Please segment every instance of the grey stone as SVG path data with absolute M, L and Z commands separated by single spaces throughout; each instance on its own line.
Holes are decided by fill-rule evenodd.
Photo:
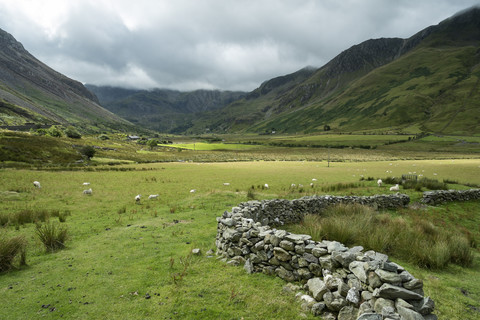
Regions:
M 397 270 L 397 265 L 391 262 L 383 262 L 380 266 L 381 269 L 387 271 L 397 273 L 398 269 Z
M 424 320 L 424 318 L 421 314 L 414 311 L 410 309 L 399 306 L 397 309 L 398 314 L 401 316 L 402 320 Z
M 316 258 L 317 256 L 317 258 L 325 255 L 329 253 L 328 252 L 326 249 L 322 248 L 321 248 L 316 247 L 312 249 L 311 252 Z
M 301 279 L 309 279 L 313 277 L 313 274 L 310 272 L 308 268 L 300 268 L 296 270 L 296 271 L 298 275 Z
M 383 282 L 386 282 L 392 284 L 401 283 L 401 279 L 400 275 L 395 272 L 392 272 L 386 271 L 382 269 L 379 269 L 375 270 L 375 272 L 380 278 Z
M 287 261 L 291 260 L 291 257 L 289 253 L 282 248 L 278 247 L 274 247 L 273 252 L 274 250 L 274 256 L 280 261 Z
M 378 290 L 378 296 L 383 298 L 395 300 L 395 299 L 400 298 L 404 300 L 419 300 L 423 298 L 422 296 L 414 292 L 408 290 L 404 288 L 396 286 L 386 283 L 384 283 Z
M 295 243 L 302 243 L 306 241 L 311 239 L 311 237 L 310 235 L 300 234 L 289 234 L 285 236 L 285 239 L 291 241 Z
M 340 311 L 338 315 L 338 320 L 356 320 L 357 318 L 358 313 L 358 309 L 352 306 L 344 306 Z
M 356 254 L 347 251 L 345 252 L 334 251 L 333 253 L 332 251 L 332 259 L 337 262 L 344 267 L 348 267 L 350 263 L 356 260 Z
M 372 306 L 370 302 L 368 301 L 364 301 L 366 302 L 361 303 L 359 309 L 359 316 L 360 314 L 369 313 L 373 313 L 374 311 Z
M 433 300 L 429 297 L 424 297 L 423 299 L 416 301 L 412 301 L 411 305 L 412 304 L 416 311 L 423 315 L 427 315 L 433 312 L 435 307 L 435 304 Z
M 330 292 L 326 292 L 323 297 L 323 298 L 328 309 L 337 312 L 341 310 L 347 303 L 346 299 L 340 295 L 336 292 L 334 293 Z
M 333 270 L 333 262 L 330 256 L 323 256 L 319 258 L 318 259 L 322 268 L 328 270 Z
M 382 282 L 380 278 L 375 272 L 371 271 L 368 274 L 368 282 L 369 286 L 375 289 L 376 288 L 380 287 L 382 284 Z
M 276 274 L 281 278 L 286 281 L 290 282 L 294 282 L 296 279 L 293 273 L 293 272 L 290 271 L 285 269 L 284 267 L 280 266 L 275 271 Z
M 320 316 L 325 308 L 326 307 L 325 303 L 321 302 L 317 302 L 319 303 L 316 303 L 312 306 L 311 311 L 314 316 Z
M 303 245 L 295 245 L 295 253 L 300 254 L 298 255 L 303 255 L 305 252 L 305 246 Z
M 310 263 L 308 267 L 311 272 L 316 276 L 322 276 L 322 267 L 318 264 L 314 263 Z
M 291 242 L 286 240 L 282 240 L 281 242 L 280 240 L 279 247 L 280 247 L 285 250 L 290 251 L 294 251 L 295 246 L 294 243 Z
M 359 320 L 381 320 L 383 319 L 382 315 L 375 313 L 363 313 L 356 319 Z
M 221 219 L 220 222 L 225 225 L 229 227 L 231 227 L 235 225 L 236 224 L 235 220 L 234 220 L 231 218 L 224 218 L 226 219 Z
M 423 287 L 423 281 L 419 279 L 415 279 L 415 278 L 407 282 L 403 283 L 403 287 L 409 290 L 420 289 L 424 288 Z
M 399 298 L 397 299 L 396 299 L 395 303 L 395 307 L 398 308 L 399 306 L 402 307 L 406 308 L 411 309 L 413 310 L 414 308 L 413 306 L 404 300 Z
M 309 253 L 304 253 L 303 256 L 304 259 L 310 263 L 317 263 L 318 265 L 319 259 L 317 258 L 313 255 Z
M 349 250 L 344 245 L 339 242 L 335 241 L 330 241 L 327 245 L 327 249 L 329 253 L 332 253 L 334 251 L 339 251 L 341 252 Z
M 366 301 L 371 300 L 373 296 L 371 292 L 367 291 L 362 291 L 361 294 L 362 299 Z
M 374 309 L 376 313 L 382 314 L 382 310 L 385 308 L 394 308 L 395 306 L 395 305 L 394 301 L 387 299 L 382 298 L 378 298 L 375 303 L 374 305 Z
M 354 261 L 349 264 L 349 269 L 361 282 L 366 283 L 367 279 L 366 273 L 363 266 L 363 263 L 358 261 Z
M 358 305 L 360 302 L 360 296 L 358 290 L 355 288 L 350 288 L 347 293 L 346 298 L 347 301 L 353 303 L 351 304 Z
M 244 265 L 244 268 L 247 273 L 247 274 L 251 274 L 254 273 L 253 263 L 249 260 L 251 259 L 247 259 Z
M 313 278 L 309 280 L 308 279 L 307 284 L 308 288 L 313 297 L 318 301 L 322 301 L 323 297 L 324 294 L 329 291 L 325 283 L 319 278 Z

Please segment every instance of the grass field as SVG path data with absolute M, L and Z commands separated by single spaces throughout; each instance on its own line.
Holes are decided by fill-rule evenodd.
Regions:
M 397 161 L 334 163 L 328 168 L 324 162 L 280 162 L 172 163 L 122 165 L 93 171 L 72 171 L 2 170 L 0 184 L 0 214 L 9 215 L 26 209 L 69 212 L 65 222 L 61 223 L 54 216 L 49 219 L 60 225 L 67 226 L 70 238 L 66 249 L 48 254 L 35 235 L 33 223 L 0 227 L 3 236 L 25 235 L 27 242 L 27 266 L 0 275 L 0 293 L 4 304 L 0 311 L 0 319 L 56 318 L 83 319 L 91 318 L 128 319 L 272 319 L 298 318 L 302 311 L 292 295 L 282 292 L 283 280 L 260 274 L 248 275 L 239 267 L 230 267 L 213 257 L 208 259 L 206 252 L 214 247 L 216 220 L 224 211 L 247 199 L 247 191 L 253 187 L 256 199 L 286 198 L 290 199 L 321 192 L 321 187 L 340 182 L 358 182 L 363 177 L 386 177 L 414 171 L 433 178 L 480 184 L 480 160 Z M 440 319 L 476 319 L 480 289 L 479 256 L 477 252 L 473 267 L 467 268 L 453 266 L 441 271 L 426 270 L 397 261 L 425 282 L 426 294 L 435 299 Z M 441 207 L 432 214 L 455 226 L 463 223 L 478 238 L 480 234 L 477 210 L 451 205 Z M 387 186 L 379 190 L 374 181 L 363 181 L 362 187 L 332 192 L 339 194 L 365 194 L 388 193 Z M 313 177 L 318 180 L 315 188 L 291 189 L 291 183 L 308 185 Z M 94 193 L 89 196 L 82 193 L 87 180 Z M 201 248 L 202 256 L 189 255 L 193 248 Z M 33 189 L 33 180 L 41 181 L 42 189 Z M 148 194 L 161 194 L 158 200 L 147 200 Z M 141 205 L 135 204 L 134 196 L 142 194 Z M 408 191 L 414 200 L 420 196 L 413 191 Z M 263 183 L 269 183 L 270 189 L 261 189 Z

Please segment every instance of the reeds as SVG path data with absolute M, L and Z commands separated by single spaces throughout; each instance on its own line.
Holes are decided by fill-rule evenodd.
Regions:
M 306 215 L 300 225 L 294 228 L 293 232 L 307 233 L 317 240 L 325 239 L 338 241 L 348 246 L 361 245 L 366 248 L 391 255 L 408 261 L 425 268 L 437 269 L 446 267 L 450 262 L 463 266 L 470 266 L 473 260 L 473 255 L 470 242 L 464 234 L 439 228 L 429 221 L 418 218 L 408 220 L 403 217 L 393 217 L 389 214 L 379 214 L 369 207 L 358 205 L 345 205 L 341 204 L 328 208 L 322 216 L 314 215 Z

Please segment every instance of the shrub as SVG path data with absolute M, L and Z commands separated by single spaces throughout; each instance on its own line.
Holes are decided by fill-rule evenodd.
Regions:
M 253 189 L 248 189 L 247 194 L 247 199 L 250 200 L 254 200 L 256 197 L 255 193 Z
M 22 225 L 27 223 L 40 222 L 44 222 L 48 220 L 50 215 L 50 214 L 47 210 L 41 209 L 34 210 L 32 209 L 23 209 L 23 210 L 10 214 L 10 223 L 13 224 L 18 225 Z
M 80 151 L 82 155 L 83 155 L 89 159 L 89 160 L 95 155 L 96 151 L 94 147 L 90 146 L 84 146 Z
M 67 137 L 75 139 L 79 139 L 81 138 L 81 134 L 72 126 L 69 126 L 65 129 L 64 133 L 65 133 Z
M 46 134 L 53 137 L 62 137 L 63 135 L 62 130 L 58 127 L 54 125 L 51 126 L 51 127 L 46 130 Z
M 17 236 L 9 239 L 3 238 L 5 237 L 0 238 L 0 272 L 8 271 L 14 267 L 14 261 L 19 258 L 19 265 L 26 265 L 26 242 L 24 237 L 20 236 Z
M 58 227 L 52 223 L 47 223 L 43 225 L 39 224 L 36 225 L 36 233 L 39 238 L 44 245 L 47 252 L 53 252 L 65 248 L 65 243 L 68 238 L 68 232 L 66 228 L 62 227 Z

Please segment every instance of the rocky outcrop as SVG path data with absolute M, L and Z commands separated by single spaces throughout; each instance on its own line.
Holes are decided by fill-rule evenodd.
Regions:
M 260 272 L 277 276 L 289 282 L 297 281 L 304 282 L 309 293 L 300 297 L 304 308 L 310 309 L 314 315 L 320 315 L 325 319 L 407 319 L 436 319 L 432 313 L 434 306 L 433 300 L 423 295 L 423 282 L 415 278 L 402 267 L 390 261 L 387 255 L 372 251 L 364 251 L 363 247 L 349 248 L 336 241 L 313 241 L 309 235 L 293 234 L 283 230 L 273 228 L 272 226 L 299 221 L 305 213 L 320 213 L 324 208 L 335 203 L 361 203 L 381 208 L 404 207 L 410 202 L 407 195 L 398 194 L 389 196 L 357 197 L 308 197 L 290 201 L 286 200 L 252 201 L 241 204 L 217 218 L 217 254 L 225 257 L 229 264 L 238 265 L 243 264 L 247 273 Z

